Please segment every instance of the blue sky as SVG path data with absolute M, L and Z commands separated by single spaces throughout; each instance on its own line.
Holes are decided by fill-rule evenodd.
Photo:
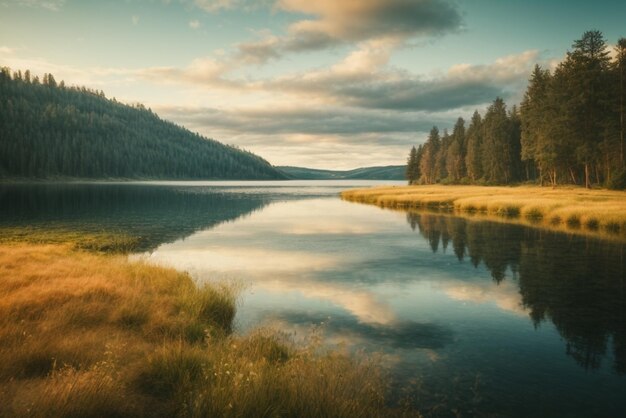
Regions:
M 451 127 L 458 116 L 469 117 L 475 108 L 481 110 L 498 95 L 512 105 L 519 101 L 534 63 L 553 67 L 585 30 L 600 29 L 611 45 L 626 34 L 626 2 L 621 1 L 457 0 L 0 0 L 0 65 L 40 73 L 49 72 L 71 84 L 87 85 L 125 102 L 143 102 L 164 117 L 210 137 L 254 151 L 275 164 L 339 169 L 403 163 L 411 145 L 422 142 L 433 123 L 442 129 Z

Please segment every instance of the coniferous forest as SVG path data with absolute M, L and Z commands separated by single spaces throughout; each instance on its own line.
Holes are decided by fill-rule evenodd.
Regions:
M 566 183 L 587 186 L 602 186 L 620 189 L 626 188 L 626 171 L 624 141 L 626 103 L 626 38 L 620 38 L 614 47 L 609 47 L 601 31 L 586 31 L 573 45 L 563 61 L 552 71 L 537 65 L 530 77 L 528 86 L 521 104 L 508 109 L 502 98 L 496 98 L 483 115 L 475 110 L 468 127 L 462 118 L 458 119 L 451 133 L 433 127 L 425 144 L 411 148 L 405 175 L 411 184 L 507 184 L 525 182 L 554 185 Z
M 52 74 L 44 74 L 42 81 L 28 71 L 12 73 L 7 67 L 0 70 L 0 177 L 52 178 L 57 177 L 100 178 L 201 179 L 283 179 L 284 174 L 256 155 L 203 137 L 179 126 L 163 120 L 142 105 L 129 106 L 106 98 L 103 92 L 80 87 L 68 87 L 62 82 L 57 82 Z

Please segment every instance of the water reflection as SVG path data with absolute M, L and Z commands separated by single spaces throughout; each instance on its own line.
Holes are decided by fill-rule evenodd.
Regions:
M 347 316 L 326 317 L 319 313 L 308 313 L 296 311 L 286 311 L 278 314 L 270 315 L 263 319 L 269 322 L 278 321 L 291 327 L 301 328 L 311 324 L 323 324 L 323 330 L 327 339 L 344 343 L 349 342 L 354 346 L 358 345 L 362 346 L 395 348 L 396 349 L 440 349 L 453 341 L 453 334 L 450 328 L 439 324 L 429 323 L 422 323 L 408 320 L 404 321 L 395 321 L 387 324 L 365 323 L 355 318 Z
M 0 225 L 17 226 L 68 227 L 80 230 L 124 231 L 144 236 L 146 253 L 137 256 L 190 272 L 198 280 L 233 280 L 245 282 L 236 319 L 237 333 L 268 324 L 302 336 L 321 322 L 326 343 L 384 353 L 397 387 L 409 387 L 417 378 L 421 383 L 418 402 L 423 411 L 477 411 L 476 399 L 481 398 L 480 411 L 498 416 L 620 416 L 626 408 L 626 391 L 625 244 L 494 222 L 461 219 L 443 215 L 396 212 L 340 201 L 337 192 L 351 185 L 321 182 L 307 185 L 240 183 L 191 183 L 96 185 L 0 186 Z
M 213 227 L 221 223 L 234 220 L 262 208 L 270 202 L 269 197 L 258 194 L 243 198 L 237 195 L 206 187 L 168 186 L 167 187 L 123 184 L 25 184 L 0 186 L 0 226 L 22 226 L 69 229 L 90 232 L 123 232 L 142 238 L 142 250 L 155 249 L 160 244 L 184 238 L 199 230 Z
M 493 279 L 501 287 L 519 287 L 520 307 L 516 301 L 498 297 L 499 305 L 515 310 L 524 308 L 536 326 L 546 321 L 552 322 L 566 342 L 566 353 L 586 369 L 598 369 L 612 342 L 613 348 L 613 365 L 615 372 L 626 374 L 626 294 L 625 290 L 626 264 L 624 244 L 607 242 L 593 238 L 570 235 L 493 222 L 470 221 L 463 219 L 429 214 L 409 213 L 406 218 L 412 229 L 417 230 L 428 241 L 433 252 L 445 251 L 451 242 L 455 254 L 460 262 L 468 256 L 474 266 L 484 265 L 490 272 Z M 483 299 L 486 293 L 465 287 L 458 288 L 452 287 L 452 294 L 462 299 Z

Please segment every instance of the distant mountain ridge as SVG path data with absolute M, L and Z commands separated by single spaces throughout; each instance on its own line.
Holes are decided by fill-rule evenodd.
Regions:
M 349 170 L 330 170 L 314 169 L 299 167 L 283 166 L 276 167 L 286 174 L 292 179 L 305 180 L 345 179 L 380 180 L 405 180 L 405 172 L 406 166 L 386 166 L 366 167 Z
M 140 179 L 235 179 L 240 180 L 287 179 L 286 175 L 257 155 L 201 136 L 173 123 L 163 120 L 142 105 L 129 106 L 106 98 L 103 92 L 76 87 L 66 87 L 63 82 L 57 83 L 52 75 L 46 73 L 41 81 L 28 71 L 12 73 L 5 67 L 0 69 L 0 178 L 79 178 L 96 179 L 117 178 Z

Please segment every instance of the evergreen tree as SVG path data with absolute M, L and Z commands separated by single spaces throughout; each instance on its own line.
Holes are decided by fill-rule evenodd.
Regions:
M 626 166 L 625 157 L 624 140 L 626 125 L 625 115 L 626 113 L 626 38 L 620 38 L 615 48 L 616 56 L 615 66 L 615 71 L 617 75 L 616 82 L 618 97 L 619 128 L 620 140 L 620 162 L 622 170 Z
M 570 94 L 565 104 L 568 109 L 568 113 L 573 116 L 570 120 L 575 128 L 573 133 L 576 144 L 576 154 L 578 161 L 584 166 L 585 187 L 590 188 L 592 164 L 597 163 L 599 156 L 599 144 L 602 138 L 603 128 L 603 117 L 607 110 L 608 98 L 607 77 L 610 60 L 608 54 L 606 42 L 601 32 L 594 30 L 585 32 L 581 39 L 575 41 L 573 45 L 574 51 L 568 54 L 565 67 L 567 71 L 566 75 L 570 82 Z
M 405 174 L 408 181 L 409 185 L 414 184 L 419 179 L 420 175 L 419 159 L 417 150 L 414 145 L 410 152 L 407 163 L 406 172 Z
M 509 143 L 512 163 L 511 169 L 512 173 L 512 177 L 511 181 L 521 180 L 523 177 L 522 171 L 521 150 L 521 119 L 520 114 L 516 105 L 513 105 L 509 113 L 510 131 Z
M 458 119 L 451 136 L 444 131 L 443 138 L 439 138 L 438 130 L 432 132 L 420 158 L 421 182 L 431 184 L 439 181 L 456 182 L 467 176 L 471 182 L 510 183 L 522 180 L 538 180 L 542 185 L 546 180 L 553 186 L 563 182 L 585 185 L 604 184 L 614 188 L 626 188 L 626 143 L 626 38 L 619 39 L 615 48 L 615 59 L 611 62 L 605 39 L 600 31 L 586 31 L 581 38 L 573 43 L 573 49 L 552 73 L 538 66 L 533 69 L 519 112 L 515 104 L 508 113 L 504 101 L 498 97 L 488 109 L 484 118 L 476 111 L 466 132 L 462 120 Z
M 467 172 L 470 179 L 475 182 L 479 180 L 483 177 L 481 154 L 483 138 L 483 124 L 481 115 L 476 110 L 473 115 L 467 131 L 467 147 L 466 162 Z
M 446 167 L 448 175 L 448 179 L 452 182 L 456 183 L 468 175 L 465 164 L 466 152 L 465 125 L 463 118 L 458 118 L 454 127 L 449 147 L 448 148 L 446 158 Z
M 0 70 L 0 177 L 14 177 L 149 178 L 192 179 L 276 179 L 285 178 L 284 174 L 256 155 L 208 139 L 161 119 L 143 106 L 127 106 L 106 98 L 101 92 L 75 87 L 66 87 L 63 82 L 57 84 L 53 75 L 45 73 L 43 85 L 27 71 L 12 73 L 7 67 Z
M 484 134 L 484 139 L 481 152 L 484 177 L 486 181 L 496 183 L 508 183 L 512 178 L 512 153 L 510 141 L 510 124 L 507 116 L 505 103 L 501 98 L 497 98 L 487 110 L 483 124 Z
M 551 76 L 549 70 L 544 70 L 538 65 L 536 65 L 529 81 L 529 84 L 521 104 L 520 120 L 521 126 L 521 158 L 524 163 L 527 181 L 535 177 L 534 168 L 538 165 L 540 173 L 545 166 L 545 162 L 541 160 L 539 151 L 541 143 L 548 140 L 545 136 L 546 132 L 545 121 L 545 113 L 547 105 L 547 98 L 549 85 Z
M 436 174 L 436 164 L 441 142 L 438 129 L 435 125 L 431 130 L 427 141 L 424 147 L 423 155 L 420 161 L 421 182 L 427 184 L 433 184 L 437 181 Z
M 446 164 L 447 158 L 447 154 L 451 141 L 451 137 L 445 128 L 443 135 L 441 138 L 440 146 L 436 156 L 435 169 L 435 182 L 438 182 L 442 180 L 447 179 L 448 175 Z

